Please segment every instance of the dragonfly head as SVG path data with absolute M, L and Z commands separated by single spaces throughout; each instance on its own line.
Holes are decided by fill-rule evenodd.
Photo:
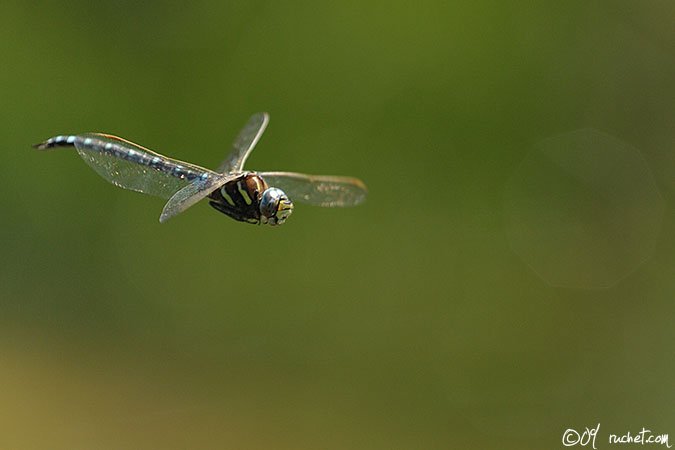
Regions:
M 260 203 L 261 222 L 275 226 L 283 224 L 293 211 L 293 203 L 283 191 L 277 188 L 271 187 L 263 192 Z

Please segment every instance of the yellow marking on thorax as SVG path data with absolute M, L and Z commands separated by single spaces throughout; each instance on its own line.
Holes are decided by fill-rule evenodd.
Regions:
M 235 206 L 235 204 L 233 200 L 230 195 L 226 192 L 226 188 L 223 186 L 221 189 L 221 194 L 223 197 L 231 206 Z
M 243 197 L 245 202 L 247 205 L 251 205 L 252 203 L 252 201 L 246 190 L 242 189 L 241 182 L 240 180 L 238 183 L 237 181 L 237 187 L 239 192 L 242 196 Z

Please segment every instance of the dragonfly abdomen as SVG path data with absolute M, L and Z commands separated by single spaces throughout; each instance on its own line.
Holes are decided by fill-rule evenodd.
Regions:
M 63 135 L 54 137 L 34 146 L 42 151 L 58 147 L 75 147 L 81 150 L 103 154 L 139 165 L 148 167 L 172 176 L 190 181 L 209 178 L 209 173 L 202 171 L 197 171 L 143 148 L 111 135 L 95 134 L 85 135 Z M 133 149 L 130 144 L 135 146 Z
M 56 147 L 65 147 L 74 146 L 76 140 L 80 137 L 73 135 L 63 135 L 50 138 L 44 142 L 34 145 L 34 147 L 41 150 L 45 150 Z

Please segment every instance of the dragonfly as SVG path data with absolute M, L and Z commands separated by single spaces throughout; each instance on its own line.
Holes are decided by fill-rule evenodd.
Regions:
M 33 146 L 40 150 L 50 150 L 60 148 L 75 148 L 82 159 L 102 177 L 114 185 L 126 189 L 167 199 L 159 219 L 162 224 L 206 197 L 213 208 L 238 221 L 254 224 L 282 225 L 294 210 L 294 201 L 324 207 L 350 207 L 362 203 L 367 195 L 367 188 L 361 180 L 352 177 L 316 175 L 280 171 L 258 172 L 244 170 L 244 164 L 264 132 L 269 122 L 269 115 L 265 113 L 256 113 L 249 119 L 233 143 L 231 152 L 215 171 L 167 157 L 119 137 L 101 133 L 90 133 L 56 136 Z

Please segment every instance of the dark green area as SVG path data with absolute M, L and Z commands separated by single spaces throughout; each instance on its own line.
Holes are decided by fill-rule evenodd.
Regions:
M 675 118 L 675 8 L 671 2 L 585 1 L 524 3 L 471 1 L 371 2 L 64 2 L 8 1 L 0 3 L 0 134 L 2 194 L 0 220 L 0 448 L 215 448 L 264 449 L 559 448 L 564 429 L 600 426 L 601 446 L 609 433 L 639 432 L 642 426 L 674 435 L 675 247 L 673 214 Z M 285 226 L 275 229 L 236 223 L 201 203 L 162 226 L 158 224 L 163 201 L 116 188 L 94 174 L 73 151 L 37 152 L 29 146 L 54 135 L 98 131 L 119 135 L 166 155 L 215 168 L 246 119 L 256 111 L 269 111 L 272 123 L 247 164 L 251 169 L 349 175 L 363 179 L 370 189 L 367 203 L 355 209 L 333 210 L 299 205 Z M 557 135 L 556 148 L 564 152 L 566 132 L 594 128 L 623 144 L 648 170 L 603 173 L 593 184 L 579 176 L 599 159 L 568 161 L 572 169 L 525 158 Z M 536 267 L 545 258 L 556 276 L 573 278 L 563 287 L 553 287 Z M 519 246 L 537 250 L 540 260 L 527 261 Z M 583 253 L 566 252 L 568 241 L 585 247 Z M 602 157 L 614 160 L 611 145 L 604 143 Z M 567 269 L 579 262 L 584 276 Z M 622 257 L 615 270 L 605 263 Z M 590 155 L 597 148 L 583 141 Z

